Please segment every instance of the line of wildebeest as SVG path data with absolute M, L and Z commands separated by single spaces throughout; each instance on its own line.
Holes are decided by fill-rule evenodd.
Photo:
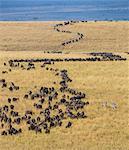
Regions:
M 83 101 L 81 100 L 86 98 L 86 97 L 85 93 L 77 91 L 77 90 L 69 87 L 69 83 L 73 81 L 72 80 L 68 75 L 68 71 L 64 69 L 60 70 L 59 69 L 54 67 L 55 66 L 55 62 L 50 60 L 40 61 L 42 63 L 38 63 L 41 69 L 47 72 L 49 71 L 53 74 L 60 79 L 58 88 L 54 88 L 55 84 L 58 84 L 57 81 L 53 81 L 53 86 L 51 87 L 39 87 L 37 91 L 33 91 L 29 89 L 23 94 L 23 97 L 14 97 L 15 92 L 17 91 L 21 92 L 20 90 L 24 88 L 24 87 L 17 86 L 14 82 L 10 82 L 5 80 L 4 78 L 0 80 L 0 84 L 1 92 L 6 91 L 10 92 L 11 96 L 7 98 L 7 95 L 4 96 L 5 100 L 3 101 L 7 101 L 7 104 L 0 107 L 0 129 L 1 135 L 5 136 L 10 135 L 16 135 L 22 133 L 24 129 L 23 127 L 25 127 L 30 131 L 34 131 L 37 133 L 43 133 L 41 132 L 50 133 L 51 128 L 60 127 L 64 124 L 65 128 L 69 128 L 73 125 L 72 120 L 73 119 L 82 119 L 87 117 L 87 116 L 84 111 L 84 106 L 88 105 L 89 103 L 90 102 Z M 38 69 L 36 66 L 38 61 L 31 61 L 25 60 L 23 61 L 19 60 L 15 61 L 11 60 L 6 63 L 4 63 L 4 67 L 8 68 L 12 71 L 17 69 L 29 71 L 33 70 Z M 32 108 L 28 107 L 25 111 L 24 109 L 22 114 L 16 109 L 15 104 L 19 105 L 19 107 L 25 102 L 23 101 L 30 102 L 31 102 L 32 106 Z
M 73 37 L 73 38 L 61 43 L 61 46 L 65 46 L 70 44 L 78 42 L 84 38 L 84 34 L 79 32 L 75 33 L 68 30 L 62 30 L 61 27 L 69 25 L 73 25 L 77 23 L 87 23 L 88 21 L 87 20 L 83 20 L 79 21 L 69 20 L 71 21 L 66 21 L 62 23 L 57 23 L 59 24 L 54 25 L 54 30 L 56 30 L 58 32 L 66 33 L 71 34 L 75 34 L 76 36 L 77 37 Z M 112 20 L 107 20 L 108 22 L 112 22 Z M 99 20 L 94 20 L 94 22 L 97 22 Z
M 72 25 L 76 23 L 83 22 L 88 22 L 86 21 L 74 21 L 70 20 L 72 21 L 67 21 L 63 23 L 61 23 L 54 25 L 54 30 L 57 30 L 55 31 L 65 33 L 72 34 L 73 32 L 67 30 L 63 30 L 59 27 L 67 26 L 68 25 Z M 84 35 L 82 33 L 78 32 L 76 33 L 76 37 L 61 43 L 62 46 L 65 46 L 73 43 L 78 42 L 82 39 L 83 39 Z
M 45 62 L 49 61 L 54 62 L 67 62 L 86 61 L 94 62 L 99 61 L 126 61 L 127 59 L 122 57 L 122 56 L 111 53 L 103 52 L 94 52 L 90 53 L 86 53 L 91 56 L 93 57 L 83 58 L 50 58 L 34 59 L 19 59 L 11 60 L 10 59 L 9 64 L 13 64 L 15 62 L 20 62 L 18 63 L 23 62 Z M 10 70 L 9 68 L 7 72 L 7 70 L 3 70 L 2 73 L 3 74 L 7 74 L 5 73 L 11 72 L 11 67 Z M 29 69 L 34 68 L 34 66 L 32 65 L 28 65 L 28 68 L 26 69 L 31 70 Z M 24 67 L 22 64 L 21 67 L 22 68 L 24 69 Z M 6 63 L 4 63 L 4 66 L 6 66 Z
M 13 65 L 13 63 L 14 63 L 18 62 L 16 63 L 29 62 L 45 62 L 49 61 L 54 63 L 55 62 L 73 62 L 80 61 L 78 62 L 84 61 L 82 62 L 87 61 L 93 62 L 100 61 L 126 61 L 127 59 L 123 57 L 119 56 L 121 55 L 116 55 L 112 53 L 100 52 L 95 52 L 91 53 L 86 53 L 91 56 L 93 57 L 83 58 L 50 58 L 34 59 L 21 59 L 9 60 L 9 64 Z M 7 72 L 7 70 L 3 70 L 2 73 L 3 74 L 5 74 L 11 72 L 11 67 L 10 70 L 9 68 Z M 28 70 L 29 70 L 33 68 L 33 69 L 36 68 L 32 65 L 28 65 L 27 71 Z M 23 69 L 24 69 L 24 66 L 23 65 L 19 66 Z M 6 66 L 6 63 L 4 63 L 4 66 Z
M 85 53 L 91 57 L 81 58 L 47 58 L 37 59 L 39 58 L 35 59 L 19 59 L 9 60 L 9 64 L 13 66 L 14 63 L 30 62 L 49 62 L 49 61 L 54 63 L 55 62 L 74 62 L 79 61 L 79 62 L 83 61 L 81 62 L 88 61 L 92 62 L 101 61 L 125 61 L 128 59 L 126 58 L 125 58 L 117 54 L 117 55 L 112 53 L 104 52 L 94 52 L 90 53 Z M 28 67 L 28 70 L 34 67 L 33 65 L 31 66 L 30 64 Z M 5 73 L 9 73 L 6 71 L 2 71 L 3 75 Z M 11 72 L 11 69 L 7 70 L 10 72 Z M 4 66 L 6 66 L 6 63 L 4 63 Z M 22 64 L 21 67 L 22 68 L 24 68 Z

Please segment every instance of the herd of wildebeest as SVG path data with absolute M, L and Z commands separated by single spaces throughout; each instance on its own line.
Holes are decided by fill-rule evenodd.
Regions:
M 25 128 L 29 130 L 29 131 L 33 131 L 37 133 L 41 133 L 43 132 L 49 134 L 52 128 L 57 128 L 62 126 L 66 128 L 70 128 L 73 124 L 72 119 L 82 119 L 87 118 L 87 114 L 85 112 L 85 107 L 90 104 L 86 99 L 86 94 L 75 89 L 70 87 L 69 84 L 74 81 L 69 77 L 68 70 L 64 69 L 57 69 L 55 63 L 62 62 L 88 61 L 93 61 L 91 62 L 100 61 L 126 61 L 126 59 L 118 55 L 112 53 L 100 52 L 96 52 L 86 54 L 90 57 L 82 58 L 55 58 L 19 59 L 9 60 L 8 62 L 4 62 L 4 66 L 5 70 L 1 70 L 2 75 L 3 77 L 0 81 L 0 89 L 1 93 L 6 91 L 10 92 L 10 96 L 8 95 L 4 96 L 6 102 L 7 103 L 0 107 L 0 134 L 4 136 L 11 135 L 15 135 L 23 133 Z M 20 90 L 24 88 L 23 85 L 16 85 L 19 83 L 15 83 L 4 78 L 7 74 L 12 74 L 13 70 L 20 69 L 20 71 L 26 70 L 26 72 L 38 69 L 37 64 L 40 66 L 40 69 L 51 73 L 60 80 L 59 83 L 57 81 L 53 81 L 53 86 L 50 87 L 44 86 L 39 87 L 36 84 L 35 87 L 38 87 L 35 92 L 35 90 L 26 89 L 26 91 L 21 97 L 15 96 L 15 92 L 19 91 L 22 94 Z M 78 21 L 70 21 L 59 24 L 55 24 L 54 28 L 57 32 L 73 33 L 70 31 L 61 30 L 59 27 L 69 25 L 80 22 Z M 83 34 L 78 32 L 76 38 L 62 43 L 61 46 L 65 46 L 72 43 L 77 42 L 85 36 Z M 18 111 L 16 105 L 22 103 L 26 103 L 28 102 L 32 104 L 32 107 L 27 108 L 26 110 L 22 110 L 22 113 Z M 83 22 L 88 22 L 86 21 L 80 21 Z M 0 95 L 1 97 L 4 95 Z
M 11 92 L 12 96 L 4 100 L 7 101 L 7 104 L 0 107 L 0 121 L 1 135 L 15 135 L 19 134 L 23 132 L 22 124 L 25 123 L 28 130 L 30 131 L 34 131 L 37 133 L 42 133 L 43 131 L 46 133 L 50 133 L 50 130 L 55 127 L 61 127 L 65 121 L 65 127 L 69 129 L 72 125 L 72 119 L 82 119 L 87 117 L 87 114 L 85 114 L 84 107 L 90 103 L 86 99 L 86 93 L 80 92 L 75 89 L 69 87 L 69 83 L 73 80 L 68 76 L 68 71 L 64 69 L 60 70 L 54 67 L 56 62 L 65 61 L 115 61 L 124 61 L 127 59 L 120 56 L 109 53 L 88 53 L 93 57 L 87 58 L 59 58 L 45 59 L 47 58 L 39 59 L 21 59 L 9 60 L 8 62 L 4 62 L 4 67 L 6 67 L 6 71 L 2 71 L 3 76 L 10 73 L 15 69 L 18 69 L 30 71 L 36 69 L 36 63 L 40 64 L 40 69 L 45 69 L 45 71 L 49 71 L 57 77 L 60 78 L 59 86 L 58 89 L 54 87 L 57 83 L 55 80 L 52 87 L 47 87 L 41 86 L 37 91 L 33 91 L 28 89 L 24 95 L 21 101 L 21 97 L 13 97 L 13 93 L 15 93 L 15 91 L 19 91 L 21 87 L 12 81 L 13 82 L 8 82 L 4 78 L 0 80 L 0 87 L 2 92 L 7 90 Z M 29 108 L 23 112 L 25 114 L 21 114 L 15 109 L 15 104 L 19 102 L 20 100 L 22 103 L 30 101 L 33 105 L 33 109 Z M 85 101 L 81 100 L 84 99 Z M 32 110 L 35 109 L 35 111 Z
M 10 93 L 11 91 L 12 96 L 4 100 L 7 101 L 7 104 L 0 107 L 0 121 L 1 135 L 15 135 L 19 134 L 23 132 L 23 123 L 25 123 L 28 130 L 31 131 L 35 131 L 36 133 L 40 133 L 44 131 L 46 133 L 50 133 L 50 130 L 55 127 L 61 127 L 65 119 L 66 124 L 65 127 L 69 129 L 72 125 L 72 121 L 68 120 L 71 119 L 79 119 L 86 118 L 87 116 L 84 111 L 84 106 L 88 105 L 90 103 L 81 100 L 86 98 L 86 97 L 85 93 L 77 91 L 76 89 L 73 89 L 69 87 L 69 83 L 73 81 L 72 80 L 68 75 L 68 71 L 64 69 L 60 70 L 57 68 L 53 67 L 55 63 L 54 61 L 47 60 L 45 61 L 41 61 L 40 68 L 50 72 L 56 76 L 61 79 L 59 84 L 59 88 L 58 89 L 53 86 L 57 84 L 56 81 L 53 81 L 53 85 L 52 87 L 43 87 L 45 86 L 40 87 L 37 91 L 28 90 L 23 96 L 23 100 L 19 99 L 22 97 L 13 97 L 13 92 L 18 91 L 22 88 L 13 82 L 9 82 L 5 79 L 4 78 L 0 80 L 0 85 L 1 91 L 6 91 L 7 89 Z M 23 62 L 28 64 L 25 68 L 25 64 L 19 60 L 16 61 L 10 60 L 6 63 L 5 61 L 4 65 L 7 69 L 9 66 L 10 73 L 15 69 L 27 70 L 28 71 L 34 70 L 36 69 L 36 65 L 34 64 L 38 62 L 39 61 L 30 61 L 26 60 Z M 33 109 L 29 108 L 25 110 L 24 114 L 20 114 L 16 109 L 15 106 L 20 100 L 22 103 L 30 101 L 33 105 Z M 35 109 L 35 111 L 32 110 Z

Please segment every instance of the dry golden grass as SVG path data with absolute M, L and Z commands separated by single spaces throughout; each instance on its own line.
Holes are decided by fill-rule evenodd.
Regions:
M 98 51 L 103 52 L 101 51 L 108 52 L 124 52 L 128 51 L 129 47 L 129 45 L 127 41 L 129 41 L 128 32 L 129 34 L 129 22 L 99 22 L 77 23 L 71 26 L 71 25 L 65 26 L 67 27 L 62 27 L 62 29 L 70 30 L 74 33 L 70 34 L 64 33 L 59 33 L 53 30 L 53 25 L 54 25 L 59 22 L 36 22 L 38 23 L 32 22 L 0 22 L 0 50 L 13 51 L 51 51 L 56 50 L 68 52 L 74 51 L 78 52 L 82 51 L 85 52 Z M 60 46 L 62 42 L 66 41 L 67 39 L 71 39 L 76 36 L 75 32 L 80 32 L 84 34 L 85 38 L 78 43 L 76 43 L 72 44 L 65 47 Z
M 64 126 L 60 128 L 56 128 L 51 131 L 51 134 L 47 135 L 43 133 L 41 134 L 36 134 L 32 132 L 28 132 L 26 129 L 21 135 L 15 136 L 0 137 L 0 149 L 3 150 L 44 150 L 49 150 L 53 149 L 60 150 L 86 150 L 84 149 L 93 150 L 129 150 L 128 140 L 129 142 L 129 130 L 128 126 L 129 108 L 128 98 L 129 94 L 128 81 L 128 61 L 123 62 L 60 62 L 55 64 L 55 68 L 67 69 L 69 73 L 69 76 L 73 79 L 73 83 L 70 84 L 70 87 L 74 87 L 80 91 L 87 93 L 87 99 L 91 104 L 85 108 L 88 118 L 80 120 L 73 120 L 73 127 L 66 130 Z M 13 96 L 16 94 L 20 97 L 20 101 L 22 102 L 23 96 L 28 89 L 33 89 L 36 84 L 38 88 L 43 85 L 46 86 L 51 86 L 54 80 L 60 81 L 54 75 L 48 72 L 41 69 L 37 63 L 36 70 L 26 71 L 27 70 L 14 69 L 11 73 L 3 75 L 0 71 L 0 78 L 5 78 L 9 81 L 13 81 L 22 88 L 19 92 L 15 92 Z M 44 58 L 79 57 L 84 57 L 84 54 L 44 54 L 41 52 L 0 52 L 0 70 L 9 69 L 3 66 L 3 62 L 10 60 L 8 59 L 25 58 Z M 1 105 L 5 104 L 7 97 L 13 95 L 7 90 L 4 91 L 0 89 L 0 95 Z M 115 102 L 119 108 L 115 109 L 102 107 L 102 102 L 107 101 L 108 103 Z M 22 112 L 26 108 L 31 106 L 31 104 L 26 102 L 22 103 L 16 105 L 18 111 Z M 124 54 L 122 55 L 128 57 L 128 55 Z
M 80 120 L 72 120 L 73 124 L 72 128 L 66 130 L 64 125 L 60 128 L 53 129 L 50 134 L 36 134 L 32 132 L 28 132 L 26 129 L 21 135 L 15 136 L 0 136 L 0 150 L 78 150 L 129 150 L 129 100 L 129 61 L 103 62 L 63 62 L 55 63 L 55 67 L 61 69 L 67 69 L 71 78 L 73 79 L 73 83 L 70 83 L 70 87 L 72 87 L 87 94 L 87 99 L 91 104 L 85 108 L 88 118 Z M 7 98 L 16 95 L 20 97 L 20 103 L 16 104 L 17 110 L 22 113 L 24 109 L 31 107 L 31 103 L 23 102 L 23 94 L 30 89 L 34 90 L 34 86 L 37 85 L 37 87 L 46 86 L 51 86 L 55 80 L 59 83 L 59 79 L 49 72 L 43 71 L 39 66 L 39 64 L 36 65 L 36 70 L 31 70 L 29 71 L 17 69 L 13 69 L 13 71 L 8 74 L 2 74 L 1 71 L 9 68 L 3 65 L 3 63 L 11 59 L 41 58 L 67 58 L 86 57 L 88 55 L 80 52 L 115 52 L 124 57 L 129 59 L 129 55 L 125 54 L 125 52 L 129 51 L 128 42 L 129 22 L 98 22 L 96 23 L 92 22 L 76 24 L 72 26 L 63 27 L 62 29 L 70 30 L 74 32 L 82 32 L 85 37 L 82 41 L 63 48 L 60 44 L 64 41 L 73 37 L 75 34 L 59 33 L 54 31 L 52 25 L 59 22 L 36 22 L 38 23 L 30 22 L 0 22 L 0 79 L 4 78 L 8 81 L 13 81 L 22 88 L 13 94 L 7 90 L 8 91 L 0 89 L 0 106 L 7 103 Z M 73 52 L 69 54 L 43 54 L 45 50 L 50 51 L 57 50 L 65 52 Z M 118 105 L 117 109 L 113 110 L 112 107 L 107 108 L 101 105 L 106 101 L 110 104 L 114 102 Z

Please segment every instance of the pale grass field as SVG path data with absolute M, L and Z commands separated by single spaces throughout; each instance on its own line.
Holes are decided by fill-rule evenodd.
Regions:
M 38 23 L 32 22 L 0 22 L 0 50 L 13 51 L 53 51 L 57 50 L 67 52 L 85 52 L 98 51 L 103 52 L 101 51 L 108 52 L 124 52 L 128 51 L 129 47 L 129 45 L 127 41 L 129 41 L 129 22 L 99 22 L 77 23 L 73 25 L 69 25 L 65 27 L 60 27 L 63 29 L 69 30 L 73 32 L 72 34 L 64 33 L 58 33 L 57 31 L 53 30 L 53 26 L 57 23 L 60 23 L 58 22 L 36 22 Z M 73 37 L 76 37 L 76 32 L 80 32 L 84 34 L 84 39 L 77 43 L 72 44 L 65 47 L 60 46 L 62 42 L 66 41 L 68 39 L 73 39 Z
M 87 94 L 87 100 L 91 103 L 84 109 L 89 118 L 78 120 L 73 120 L 73 126 L 67 130 L 65 127 L 65 121 L 63 127 L 52 129 L 50 134 L 37 134 L 30 132 L 25 128 L 22 134 L 17 136 L 8 136 L 6 137 L 0 136 L 0 150 L 129 150 L 129 75 L 129 60 L 125 61 L 107 62 L 63 62 L 55 63 L 55 67 L 61 69 L 67 69 L 70 77 L 74 80 L 69 86 Z M 53 30 L 52 24 L 53 25 L 59 22 L 36 22 L 38 23 L 30 22 L 23 22 L 19 23 L 13 22 L 0 22 L 0 79 L 4 78 L 8 81 L 13 81 L 22 88 L 13 94 L 7 90 L 2 90 L 0 87 L 0 106 L 7 103 L 7 97 L 16 96 L 20 97 L 20 101 L 16 105 L 17 110 L 22 113 L 26 109 L 32 107 L 31 103 L 23 102 L 23 95 L 29 90 L 34 90 L 34 86 L 37 85 L 37 88 L 43 86 L 52 86 L 53 80 L 58 82 L 61 80 L 50 72 L 44 71 L 40 68 L 40 64 L 36 64 L 36 69 L 28 71 L 19 69 L 13 69 L 9 74 L 2 74 L 1 71 L 9 69 L 3 63 L 11 59 L 20 59 L 43 58 L 83 58 L 90 56 L 81 52 L 113 52 L 129 59 L 129 55 L 125 53 L 129 51 L 128 42 L 129 22 L 98 22 L 96 23 L 92 22 L 76 24 L 72 26 L 63 27 L 62 29 L 70 30 L 74 32 L 81 32 L 84 34 L 85 38 L 78 43 L 73 44 L 64 48 L 60 46 L 61 42 L 71 38 L 74 34 L 59 33 Z M 110 105 L 114 101 L 117 105 L 117 109 L 114 110 L 112 107 L 103 107 L 102 103 L 107 101 Z M 42 53 L 45 51 L 52 51 L 55 50 L 63 51 L 63 54 L 52 54 Z M 68 55 L 67 52 L 71 52 Z
M 128 123 L 129 111 L 128 98 L 129 94 L 128 85 L 128 61 L 123 62 L 64 62 L 56 63 L 54 67 L 62 69 L 67 69 L 69 73 L 69 76 L 73 79 L 73 83 L 70 84 L 70 86 L 75 88 L 86 93 L 87 95 L 87 99 L 91 104 L 85 108 L 88 118 L 80 120 L 73 120 L 73 126 L 69 129 L 65 129 L 65 127 L 57 128 L 53 129 L 49 135 L 43 134 L 37 134 L 29 132 L 25 129 L 21 135 L 15 136 L 0 137 L 0 149 L 3 150 L 53 150 L 51 149 L 60 150 L 128 150 L 129 148 L 128 141 L 129 143 L 129 132 Z M 15 92 L 12 96 L 17 95 L 20 97 L 20 102 L 15 106 L 20 113 L 28 107 L 31 107 L 31 103 L 23 102 L 23 96 L 28 89 L 33 89 L 36 84 L 38 88 L 43 85 L 46 86 L 52 86 L 53 81 L 57 80 L 58 83 L 59 79 L 54 76 L 54 75 L 46 71 L 43 71 L 39 66 L 39 64 L 36 65 L 36 70 L 26 71 L 27 70 L 14 69 L 11 73 L 3 75 L 0 71 L 0 77 L 5 78 L 9 81 L 13 81 L 22 88 L 19 92 Z M 0 70 L 4 70 L 8 68 L 3 67 L 3 63 L 9 59 L 24 58 L 61 58 L 67 57 L 85 57 L 81 54 L 44 54 L 41 52 L 0 52 Z M 6 98 L 12 95 L 8 90 L 4 91 L 0 90 L 0 98 L 1 102 L 0 105 L 6 104 Z M 118 107 L 115 111 L 111 108 L 104 108 L 101 103 L 105 101 L 110 102 L 115 102 Z M 128 55 L 124 54 L 122 55 L 128 58 Z

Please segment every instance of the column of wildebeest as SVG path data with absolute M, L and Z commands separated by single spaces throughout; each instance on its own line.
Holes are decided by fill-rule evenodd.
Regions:
M 73 39 L 71 39 L 67 40 L 61 43 L 61 46 L 71 45 L 70 44 L 78 42 L 82 39 L 83 39 L 84 35 L 83 34 L 79 32 L 75 33 L 70 31 L 61 29 L 61 27 L 68 26 L 69 25 L 73 25 L 80 22 L 84 22 L 84 21 L 68 21 L 66 22 L 65 22 L 54 25 L 54 30 L 56 30 L 58 32 L 66 33 L 70 34 L 74 34 L 76 36 L 71 38 Z M 86 22 L 88 21 L 85 21 L 85 23 Z

